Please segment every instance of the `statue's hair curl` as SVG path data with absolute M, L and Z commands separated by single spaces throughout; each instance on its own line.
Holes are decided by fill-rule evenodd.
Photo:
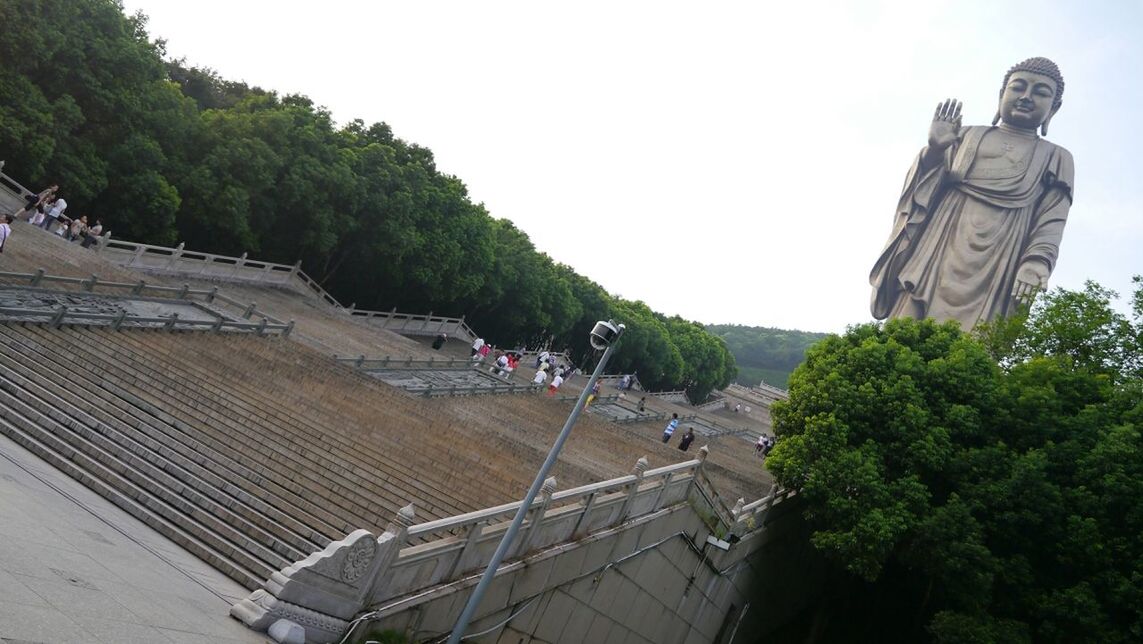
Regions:
M 1065 83 L 1059 68 L 1054 62 L 1047 58 L 1041 57 L 1034 57 L 1025 60 L 1015 65 L 1008 70 L 1003 81 L 1001 92 L 1003 92 L 1012 74 L 1018 71 L 1025 71 L 1044 75 L 1056 81 L 1057 89 L 1053 103 L 1053 110 L 1061 106 Z

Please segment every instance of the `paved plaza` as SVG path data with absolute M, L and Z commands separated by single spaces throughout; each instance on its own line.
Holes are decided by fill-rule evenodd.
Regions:
M 0 435 L 0 642 L 27 644 L 103 643 L 110 644 L 209 644 L 263 643 L 270 641 L 227 616 L 231 604 L 248 592 L 159 534 L 9 440 Z

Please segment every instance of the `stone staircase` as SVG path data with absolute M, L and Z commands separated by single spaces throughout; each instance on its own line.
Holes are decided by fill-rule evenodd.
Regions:
M 333 365 L 324 365 L 342 381 L 327 389 L 312 385 L 325 380 L 319 355 L 298 361 L 290 344 L 139 331 L 117 333 L 91 328 L 50 329 L 40 326 L 0 325 L 0 431 L 247 587 L 255 588 L 272 573 L 360 527 L 380 527 L 399 507 L 416 500 L 418 515 L 439 519 L 507 500 L 521 482 L 498 474 L 490 459 L 458 445 L 415 402 L 394 391 L 386 396 L 380 387 L 347 387 L 355 375 Z M 365 428 L 370 418 L 380 421 L 386 426 Z M 455 469 L 439 467 L 440 458 L 455 464 Z
M 246 587 L 255 589 L 272 574 L 360 528 L 378 531 L 403 507 L 413 501 L 419 522 L 450 517 L 520 499 L 566 417 L 567 404 L 541 395 L 467 398 L 415 398 L 297 342 L 285 338 L 82 327 L 0 324 L 0 431 Z M 679 462 L 689 456 L 658 442 L 659 427 L 629 428 L 584 416 L 554 471 L 564 488 L 626 475 L 635 459 L 646 454 L 656 466 Z M 734 495 L 766 491 L 737 450 L 713 440 L 708 471 Z

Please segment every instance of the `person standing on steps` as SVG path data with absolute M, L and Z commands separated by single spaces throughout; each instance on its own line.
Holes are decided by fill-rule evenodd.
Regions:
M 63 216 L 68 206 L 67 202 L 64 198 L 57 195 L 51 207 L 47 212 L 42 225 L 45 230 L 51 232 L 53 228 L 58 222 L 59 218 Z
M 2 253 L 7 241 L 11 235 L 11 227 L 10 225 L 14 219 L 12 215 L 5 215 L 0 218 L 0 253 Z
M 673 412 L 671 419 L 665 429 L 663 434 L 662 441 L 665 444 L 669 443 L 671 437 L 679 424 L 678 414 Z
M 557 373 L 553 378 L 549 386 L 548 393 L 549 396 L 554 396 L 557 392 L 559 388 L 563 383 L 564 380 L 561 374 Z
M 693 441 L 695 437 L 693 427 L 688 427 L 686 433 L 682 437 L 678 449 L 682 451 L 686 452 Z

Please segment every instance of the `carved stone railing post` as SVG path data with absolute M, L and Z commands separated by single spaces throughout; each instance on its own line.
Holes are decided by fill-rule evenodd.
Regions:
M 184 249 L 185 243 L 181 242 L 175 247 L 174 251 L 171 255 L 168 264 L 168 269 L 174 269 L 178 263 L 178 261 L 181 257 Z
M 67 312 L 67 308 L 65 305 L 61 305 L 57 310 L 54 315 L 51 321 L 51 328 L 59 328 L 62 324 L 64 318 Z
M 535 537 L 536 531 L 543 520 L 557 485 L 557 479 L 553 476 L 545 480 L 540 490 L 541 502 L 539 506 L 531 510 L 531 515 L 528 521 L 528 526 L 517 547 L 516 552 L 517 556 L 528 552 Z
M 357 530 L 301 561 L 272 574 L 262 587 L 231 607 L 230 614 L 255 630 L 264 632 L 279 619 L 285 619 L 304 627 L 307 641 L 330 642 L 339 640 L 350 624 L 350 620 L 366 607 L 373 592 L 407 541 L 407 531 L 415 516 L 412 504 L 399 511 L 395 519 L 378 538 L 366 530 Z
M 615 524 L 622 523 L 628 516 L 631 510 L 632 505 L 638 492 L 639 487 L 643 480 L 644 474 L 649 465 L 647 457 L 643 455 L 636 463 L 632 473 L 636 477 L 635 481 L 631 483 L 628 489 L 628 495 L 616 520 Z
M 31 280 L 31 286 L 36 288 L 40 284 L 45 274 L 45 270 L 42 268 L 38 268 L 35 273 Z

